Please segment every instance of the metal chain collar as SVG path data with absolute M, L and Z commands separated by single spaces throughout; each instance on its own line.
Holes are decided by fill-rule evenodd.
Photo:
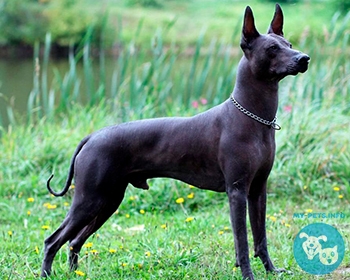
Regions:
M 237 102 L 233 96 L 232 94 L 230 97 L 232 101 L 236 108 L 246 115 L 255 120 L 272 128 L 275 130 L 280 130 L 281 128 L 281 126 L 276 123 L 277 117 L 275 117 L 272 121 L 268 121 L 256 115 L 244 108 L 241 104 Z

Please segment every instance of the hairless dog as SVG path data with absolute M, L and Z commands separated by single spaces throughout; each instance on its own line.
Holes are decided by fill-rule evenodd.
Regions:
M 140 189 L 148 190 L 147 178 L 164 177 L 177 179 L 202 189 L 227 193 L 230 210 L 230 218 L 233 230 L 236 258 L 236 265 L 240 267 L 244 279 L 254 279 L 249 260 L 246 220 L 246 214 L 248 209 L 254 244 L 255 257 L 259 257 L 267 271 L 279 271 L 273 265 L 268 253 L 265 227 L 267 179 L 273 165 L 275 152 L 275 130 L 280 129 L 275 117 L 278 105 L 278 82 L 286 76 L 306 72 L 310 58 L 305 54 L 291 48 L 291 44 L 283 37 L 283 13 L 278 3 L 267 34 L 262 35 L 256 29 L 251 8 L 247 7 L 245 12 L 240 45 L 244 54 L 239 63 L 235 87 L 229 99 L 203 113 L 190 117 L 173 117 L 142 120 L 106 127 L 87 136 L 79 144 L 72 158 L 65 188 L 59 194 L 53 191 L 50 186 L 51 175 L 47 183 L 48 190 L 57 197 L 66 194 L 74 176 L 75 190 L 72 205 L 65 219 L 58 229 L 45 240 L 45 249 L 41 275 L 45 277 L 51 274 L 53 258 L 64 243 L 70 242 L 69 264 L 72 270 L 76 269 L 78 264 L 78 255 L 85 241 L 116 211 L 123 199 L 126 188 L 129 183 Z

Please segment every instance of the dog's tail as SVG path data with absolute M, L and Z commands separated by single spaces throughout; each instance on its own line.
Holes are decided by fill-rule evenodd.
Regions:
M 57 197 L 65 195 L 71 185 L 72 180 L 74 175 L 74 165 L 76 156 L 78 155 L 82 148 L 87 142 L 90 138 L 90 136 L 87 136 L 81 141 L 76 149 L 72 158 L 71 161 L 69 172 L 64 189 L 60 192 L 58 193 L 52 190 L 50 183 L 51 179 L 55 176 L 54 175 L 53 173 L 49 178 L 47 182 L 47 188 L 50 193 Z

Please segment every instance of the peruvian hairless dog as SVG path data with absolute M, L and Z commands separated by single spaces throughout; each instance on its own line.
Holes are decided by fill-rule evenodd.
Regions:
M 267 271 L 279 271 L 274 266 L 268 254 L 265 225 L 267 180 L 274 161 L 275 149 L 275 130 L 280 129 L 275 117 L 278 105 L 278 82 L 286 76 L 306 72 L 310 58 L 305 54 L 291 48 L 291 44 L 283 37 L 283 12 L 277 3 L 273 19 L 266 35 L 260 35 L 256 28 L 251 7 L 246 7 L 240 45 L 244 54 L 239 63 L 235 87 L 229 99 L 205 112 L 191 117 L 172 117 L 151 119 L 131 122 L 103 128 L 85 137 L 78 146 L 71 161 L 68 178 L 64 189 L 59 193 L 54 192 L 50 186 L 51 175 L 47 183 L 48 190 L 55 196 L 62 196 L 67 192 L 74 176 L 75 191 L 72 205 L 65 219 L 58 229 L 45 240 L 45 249 L 41 275 L 45 277 L 51 274 L 51 269 L 54 257 L 63 244 L 70 242 L 70 249 L 69 263 L 72 270 L 76 269 L 78 264 L 78 255 L 85 241 L 106 222 L 122 202 L 126 188 L 129 183 L 140 189 L 148 190 L 147 178 L 164 177 L 177 179 L 202 189 L 227 193 L 230 210 L 230 218 L 233 230 L 236 256 L 236 265 L 240 266 L 243 278 L 254 279 L 249 260 L 246 220 L 247 206 L 253 235 L 255 256 L 260 258 Z

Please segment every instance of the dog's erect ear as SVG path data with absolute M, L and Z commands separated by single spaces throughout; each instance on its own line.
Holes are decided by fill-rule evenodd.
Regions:
M 283 36 L 283 13 L 281 8 L 279 4 L 276 4 L 275 13 L 269 28 L 268 31 L 268 33 L 273 33 L 280 36 Z
M 250 7 L 248 6 L 247 5 L 245 12 L 243 26 L 242 31 L 241 46 L 243 49 L 246 48 L 250 49 L 250 44 L 251 44 L 253 40 L 260 36 L 260 35 L 255 26 L 254 20 L 253 13 Z

